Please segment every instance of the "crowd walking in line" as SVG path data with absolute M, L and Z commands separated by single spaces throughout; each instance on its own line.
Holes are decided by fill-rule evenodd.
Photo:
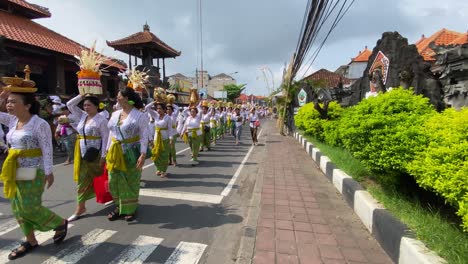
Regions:
M 188 106 L 177 106 L 174 95 L 166 95 L 164 89 L 158 87 L 154 95 L 155 100 L 145 106 L 134 84 L 120 89 L 116 98 L 117 104 L 109 119 L 102 112 L 103 106 L 97 96 L 92 94 L 81 94 L 69 100 L 65 106 L 61 106 L 57 127 L 52 136 L 52 129 L 46 121 L 39 117 L 39 103 L 32 92 L 26 89 L 13 91 L 6 89 L 7 85 L 3 83 L 3 90 L 0 94 L 0 105 L 6 105 L 6 112 L 0 112 L 0 123 L 9 128 L 6 138 L 8 148 L 8 155 L 3 165 L 1 178 L 4 183 L 4 193 L 6 198 L 10 199 L 13 212 L 27 239 L 7 256 L 11 260 L 24 256 L 38 246 L 34 231 L 55 230 L 54 243 L 59 244 L 65 239 L 69 222 L 79 220 L 86 212 L 86 202 L 96 196 L 93 180 L 107 171 L 108 175 L 108 188 L 115 207 L 107 216 L 108 221 L 118 220 L 133 221 L 137 216 L 142 168 L 147 158 L 151 158 L 156 168 L 155 174 L 162 178 L 170 177 L 168 170 L 170 165 L 177 166 L 175 143 L 179 137 L 190 146 L 192 159 L 189 163 L 193 166 L 199 165 L 199 151 L 209 151 L 220 139 L 230 135 L 235 137 L 235 144 L 239 145 L 243 126 L 248 124 L 251 131 L 253 145 L 257 145 L 257 129 L 260 125 L 260 117 L 267 114 L 266 109 L 248 105 L 235 105 L 228 103 L 201 101 L 193 102 Z M 76 184 L 76 210 L 67 218 L 61 217 L 42 205 L 42 194 L 45 187 L 50 188 L 55 180 L 52 172 L 53 154 L 53 136 L 66 142 L 67 160 L 65 164 L 73 163 L 73 180 Z

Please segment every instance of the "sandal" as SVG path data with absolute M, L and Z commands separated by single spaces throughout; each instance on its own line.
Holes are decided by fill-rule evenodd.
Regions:
M 28 241 L 21 243 L 19 247 L 12 250 L 12 252 L 8 255 L 8 259 L 10 260 L 14 260 L 16 259 L 24 256 L 29 252 L 33 250 L 39 246 L 39 244 L 33 245 L 31 245 Z
M 136 219 L 136 215 L 134 214 L 127 214 L 129 215 L 125 215 L 124 219 L 128 222 L 134 221 Z
M 120 218 L 123 215 L 120 215 L 119 210 L 117 207 L 115 210 L 110 213 L 109 213 L 107 217 L 109 221 L 114 221 Z
M 65 223 L 55 228 L 54 231 L 59 232 L 58 234 L 55 234 L 53 238 L 54 244 L 58 245 L 59 244 L 64 240 L 67 234 L 68 228 L 68 220 L 65 220 Z

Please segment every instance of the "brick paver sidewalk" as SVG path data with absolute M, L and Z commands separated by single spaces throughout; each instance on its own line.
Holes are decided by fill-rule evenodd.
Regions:
M 318 168 L 313 161 L 293 138 L 281 136 L 277 134 L 268 134 L 266 140 L 267 159 L 261 164 L 264 174 L 261 198 L 260 213 L 257 224 L 257 230 L 253 262 L 257 264 L 292 263 L 310 264 L 319 263 L 392 263 L 390 259 L 379 245 L 367 231 L 353 211 L 346 203 L 341 196 Z

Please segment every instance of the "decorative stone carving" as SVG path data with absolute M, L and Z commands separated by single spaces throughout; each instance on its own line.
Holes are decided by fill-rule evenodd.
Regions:
M 429 45 L 436 53 L 437 60 L 432 69 L 436 74 L 440 74 L 439 80 L 440 80 L 443 86 L 444 96 L 444 100 L 447 105 L 457 109 L 468 106 L 468 44 L 458 46 L 440 47 L 441 46 Z
M 386 81 L 382 89 L 388 90 L 391 87 L 396 87 L 401 86 L 402 76 L 409 75 L 403 78 L 406 87 L 414 87 L 415 94 L 422 94 L 429 98 L 436 109 L 441 110 L 444 108 L 443 93 L 441 85 L 430 69 L 431 65 L 423 60 L 418 51 L 415 45 L 409 45 L 407 39 L 403 37 L 397 32 L 385 32 L 377 43 L 368 61 L 373 63 L 380 50 L 388 58 L 390 62 Z M 351 88 L 353 92 L 349 104 L 354 105 L 361 101 L 365 96 L 366 92 L 370 91 L 370 76 L 369 71 L 371 67 L 371 63 L 369 63 L 363 73 L 363 77 L 354 83 Z M 410 71 L 414 76 L 409 83 Z M 405 68 L 407 72 L 402 74 Z

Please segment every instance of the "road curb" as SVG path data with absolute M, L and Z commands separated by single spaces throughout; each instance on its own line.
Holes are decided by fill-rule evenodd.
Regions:
M 406 225 L 394 217 L 357 182 L 344 172 L 339 169 L 332 163 L 330 159 L 322 154 L 319 149 L 315 147 L 309 142 L 300 133 L 294 132 L 294 137 L 317 164 L 325 175 L 340 193 L 341 193 L 348 204 L 355 212 L 372 235 L 379 243 L 389 256 L 395 263 L 406 264 L 432 264 L 447 263 L 445 260 L 429 249 L 420 241 L 413 238 L 413 234 Z

